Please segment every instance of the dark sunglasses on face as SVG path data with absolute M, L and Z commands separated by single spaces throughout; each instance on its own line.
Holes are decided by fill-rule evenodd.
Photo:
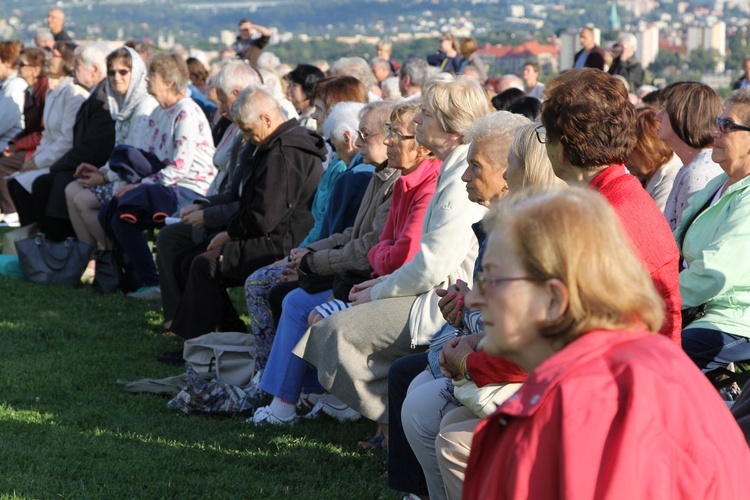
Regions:
M 34 65 L 27 63 L 21 60 L 18 60 L 17 65 L 18 68 L 29 67 L 34 67 Z
M 724 134 L 727 134 L 734 131 L 750 131 L 750 126 L 738 124 L 727 118 L 716 118 L 716 126 L 718 130 Z
M 114 70 L 110 69 L 107 73 L 109 77 L 114 77 L 116 73 L 123 77 L 130 73 L 130 69 L 124 69 Z

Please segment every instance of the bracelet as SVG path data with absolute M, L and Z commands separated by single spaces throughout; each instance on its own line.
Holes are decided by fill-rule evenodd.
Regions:
M 463 375 L 465 379 L 470 381 L 472 380 L 467 367 L 467 360 L 470 354 L 466 354 L 462 359 L 460 363 L 459 369 L 461 374 Z

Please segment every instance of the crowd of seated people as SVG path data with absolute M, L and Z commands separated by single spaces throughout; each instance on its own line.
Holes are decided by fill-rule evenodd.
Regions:
M 387 449 L 388 486 L 413 498 L 691 497 L 730 498 L 742 492 L 742 472 L 750 466 L 750 449 L 728 407 L 740 391 L 718 391 L 735 365 L 750 360 L 750 267 L 744 264 L 750 202 L 745 200 L 750 172 L 750 89 L 737 89 L 725 101 L 707 84 L 679 81 L 637 98 L 622 80 L 584 62 L 598 47 L 583 50 L 579 67 L 542 78 L 540 64 L 530 60 L 519 74 L 490 79 L 474 39 L 441 35 L 437 54 L 397 62 L 390 39 L 377 43 L 377 58 L 343 57 L 324 69 L 319 61 L 303 61 L 292 68 L 266 50 L 272 31 L 243 18 L 236 43 L 212 66 L 201 51 L 154 53 L 147 44 L 134 41 L 119 47 L 38 39 L 39 49 L 14 41 L 0 41 L 0 207 L 6 225 L 36 226 L 53 243 L 73 237 L 92 247 L 93 288 L 100 293 L 123 289 L 131 300 L 151 300 L 162 305 L 164 333 L 189 340 L 211 332 L 247 332 L 257 345 L 257 387 L 268 399 L 247 420 L 250 425 L 293 425 L 300 416 L 372 421 L 373 434 L 358 444 L 365 449 Z M 235 307 L 228 289 L 244 286 L 248 323 Z M 159 362 L 184 366 L 182 350 L 158 355 Z M 104 274 L 114 269 L 115 280 L 104 283 Z

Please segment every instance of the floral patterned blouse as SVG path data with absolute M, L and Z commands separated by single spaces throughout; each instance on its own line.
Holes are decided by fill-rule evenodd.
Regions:
M 203 196 L 217 173 L 212 161 L 215 150 L 210 127 L 205 115 L 198 105 L 191 98 L 184 98 L 169 108 L 157 107 L 148 120 L 149 145 L 147 150 L 154 154 L 164 162 L 165 166 L 161 171 L 143 179 L 142 183 L 160 183 L 166 185 L 175 185 L 189 189 Z

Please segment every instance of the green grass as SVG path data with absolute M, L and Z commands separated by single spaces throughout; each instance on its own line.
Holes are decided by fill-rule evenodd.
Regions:
M 399 498 L 382 480 L 385 453 L 358 452 L 356 441 L 374 432 L 374 423 L 362 421 L 344 425 L 328 420 L 304 421 L 291 428 L 257 428 L 244 422 L 244 417 L 188 416 L 166 408 L 166 398 L 148 394 L 136 395 L 125 393 L 115 380 L 176 375 L 179 369 L 158 364 L 154 359 L 159 353 L 180 348 L 180 342 L 160 335 L 162 317 L 154 306 L 126 299 L 122 295 L 96 296 L 87 288 L 74 289 L 40 286 L 0 276 L 0 498 Z M 237 294 L 238 307 L 242 305 L 241 295 Z

